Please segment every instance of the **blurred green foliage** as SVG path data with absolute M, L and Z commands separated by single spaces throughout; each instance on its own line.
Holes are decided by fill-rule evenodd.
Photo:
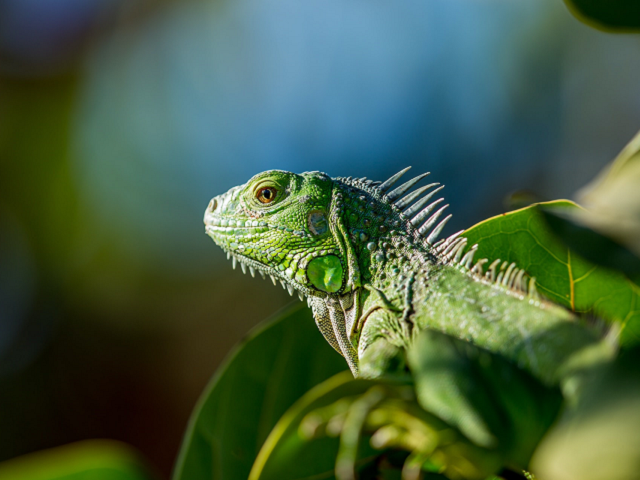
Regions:
M 640 4 L 635 0 L 564 0 L 574 15 L 582 21 L 596 28 L 614 31 L 632 32 L 640 30 Z
M 568 411 L 542 443 L 532 462 L 540 480 L 554 480 L 575 479 L 588 480 L 603 479 L 630 480 L 638 478 L 638 454 L 640 447 L 640 348 L 636 346 L 621 353 L 615 361 L 596 370 L 592 379 L 587 385 L 580 402 L 574 409 Z
M 156 478 L 142 460 L 136 451 L 124 444 L 110 440 L 87 440 L 23 456 L 0 464 L 0 480 L 150 480 Z

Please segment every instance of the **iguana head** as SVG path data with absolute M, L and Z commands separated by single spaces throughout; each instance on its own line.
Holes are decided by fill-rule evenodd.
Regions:
M 329 216 L 334 182 L 327 176 L 318 172 L 305 173 L 300 175 L 283 171 L 273 170 L 258 174 L 246 183 L 212 199 L 205 213 L 206 231 L 220 247 L 242 265 L 243 270 L 248 266 L 252 274 L 255 270 L 281 280 L 290 290 L 294 289 L 308 296 L 316 284 L 326 292 L 333 293 L 342 289 L 343 270 L 339 257 L 339 251 L 329 226 Z
M 425 234 L 437 235 L 448 218 L 434 226 L 444 207 L 428 217 L 442 199 L 427 205 L 429 200 L 441 187 L 425 195 L 426 191 L 439 184 L 431 184 L 404 195 L 427 174 L 421 175 L 390 191 L 390 187 L 409 169 L 405 169 L 383 183 L 365 179 L 339 178 L 333 179 L 320 172 L 298 174 L 277 170 L 266 171 L 255 176 L 246 183 L 212 199 L 205 213 L 206 233 L 236 262 L 253 274 L 257 270 L 281 281 L 292 295 L 295 289 L 299 294 L 317 297 L 338 296 L 351 292 L 359 287 L 382 269 L 389 250 L 391 237 L 404 236 L 408 242 L 430 245 L 433 239 Z

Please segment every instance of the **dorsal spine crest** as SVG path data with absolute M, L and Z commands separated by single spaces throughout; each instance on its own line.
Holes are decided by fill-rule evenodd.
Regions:
M 453 266 L 464 271 L 479 281 L 520 296 L 527 296 L 535 302 L 540 298 L 535 287 L 535 278 L 529 277 L 523 269 L 519 269 L 514 263 L 502 262 L 498 259 L 492 262 L 485 273 L 484 265 L 490 261 L 485 258 L 472 262 L 479 245 L 468 248 L 468 240 L 460 236 L 464 231 L 457 232 L 444 240 L 435 241 L 452 215 L 447 216 L 437 224 L 448 205 L 444 205 L 432 213 L 437 206 L 444 201 L 443 197 L 429 203 L 433 196 L 445 187 L 435 182 L 410 192 L 412 188 L 428 175 L 428 173 L 421 174 L 409 180 L 398 187 L 391 189 L 409 169 L 408 166 L 384 182 L 373 182 L 365 178 L 340 177 L 336 179 L 347 186 L 359 189 L 391 207 L 412 237 L 435 255 L 442 264 Z

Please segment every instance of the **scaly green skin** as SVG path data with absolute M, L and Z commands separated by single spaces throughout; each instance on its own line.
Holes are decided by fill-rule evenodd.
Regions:
M 438 184 L 425 187 L 414 195 L 390 191 L 389 181 L 382 184 L 363 179 L 331 178 L 320 172 L 297 174 L 274 170 L 258 174 L 246 183 L 212 199 L 204 216 L 207 234 L 245 269 L 256 270 L 282 282 L 285 287 L 307 297 L 319 329 L 332 346 L 344 356 L 355 376 L 378 377 L 393 368 L 397 351 L 410 346 L 419 331 L 426 329 L 435 330 L 469 342 L 513 361 L 547 385 L 563 385 L 578 367 L 584 367 L 578 359 L 591 350 L 604 350 L 597 358 L 610 357 L 612 349 L 603 345 L 596 334 L 582 324 L 567 310 L 538 298 L 531 282 L 528 290 L 523 272 L 511 267 L 494 265 L 484 273 L 484 259 L 474 265 L 464 239 L 451 237 L 444 242 L 434 242 L 434 225 L 441 211 L 428 218 L 439 202 L 426 206 L 421 213 L 410 205 L 418 201 L 419 193 Z M 273 195 L 267 204 L 257 200 L 266 187 Z

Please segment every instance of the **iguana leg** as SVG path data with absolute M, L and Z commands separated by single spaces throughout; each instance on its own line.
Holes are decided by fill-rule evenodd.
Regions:
M 358 352 L 360 371 L 360 376 L 364 378 L 376 378 L 396 372 L 406 371 L 406 365 L 404 352 L 407 345 L 406 341 L 407 335 L 406 326 L 401 325 L 402 321 L 397 314 L 397 309 L 387 301 L 380 292 L 374 290 L 365 303 L 366 310 L 359 321 L 363 325 L 358 344 Z
M 489 352 L 470 343 L 439 332 L 424 330 L 419 335 L 407 352 L 407 362 L 415 383 L 416 398 L 423 408 L 457 429 L 477 445 L 499 452 L 508 467 L 525 468 L 541 438 L 556 419 L 562 400 L 559 389 L 547 387 L 520 368 L 498 355 Z
M 406 364 L 404 350 L 397 346 L 390 343 L 385 337 L 377 337 L 364 352 L 362 357 L 359 358 L 360 374 L 360 378 L 379 378 L 385 375 L 406 371 Z

